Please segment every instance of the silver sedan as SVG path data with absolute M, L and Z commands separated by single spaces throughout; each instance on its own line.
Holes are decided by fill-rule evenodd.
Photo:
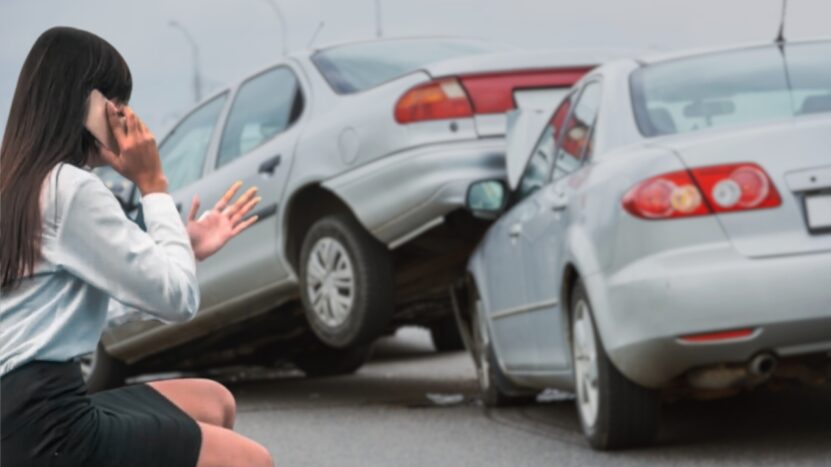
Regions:
M 509 139 L 507 188 L 502 180 L 484 180 L 470 186 L 467 206 L 480 217 L 499 217 L 469 260 L 466 298 L 457 310 L 476 362 L 485 403 L 500 404 L 530 397 L 545 386 L 575 391 L 583 430 L 592 446 L 606 450 L 649 442 L 657 432 L 660 398 L 669 395 L 723 396 L 779 378 L 811 382 L 827 381 L 831 373 L 831 65 L 831 42 L 817 40 L 610 62 L 585 76 L 552 114 L 521 111 L 515 117 Z

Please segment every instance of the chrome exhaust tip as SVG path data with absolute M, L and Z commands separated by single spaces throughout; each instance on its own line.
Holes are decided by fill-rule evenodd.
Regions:
M 756 376 L 769 377 L 776 370 L 777 362 L 776 357 L 769 353 L 762 353 L 753 357 L 748 364 L 748 369 L 749 373 Z

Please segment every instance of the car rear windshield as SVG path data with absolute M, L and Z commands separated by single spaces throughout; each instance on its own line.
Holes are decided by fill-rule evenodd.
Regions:
M 636 119 L 641 133 L 647 137 L 690 132 L 702 129 L 775 120 L 807 114 L 831 112 L 831 40 L 786 45 L 782 48 L 774 45 L 703 55 L 657 63 L 640 68 L 631 75 L 633 103 Z
M 414 71 L 430 63 L 465 55 L 485 53 L 504 49 L 492 44 L 471 40 L 445 39 L 413 39 L 385 41 L 366 42 L 327 48 L 315 53 L 311 58 L 320 72 L 335 91 L 340 94 L 354 93 L 363 91 Z

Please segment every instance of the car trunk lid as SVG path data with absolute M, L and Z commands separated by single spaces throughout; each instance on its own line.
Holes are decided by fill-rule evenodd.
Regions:
M 755 209 L 722 213 L 716 215 L 727 236 L 741 254 L 753 258 L 831 251 L 831 118 L 824 117 L 807 117 L 782 123 L 672 137 L 665 139 L 665 144 L 675 150 L 687 167 L 691 169 L 718 165 L 747 162 L 756 164 L 766 172 L 781 197 L 781 206 L 765 209 Z

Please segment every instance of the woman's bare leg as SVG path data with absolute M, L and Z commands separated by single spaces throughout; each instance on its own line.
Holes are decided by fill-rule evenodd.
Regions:
M 230 430 L 201 422 L 197 422 L 202 432 L 202 440 L 197 467 L 274 467 L 273 459 L 267 450 L 261 445 Z
M 233 428 L 236 414 L 236 405 L 234 397 L 229 390 L 219 383 L 206 379 L 191 378 L 189 379 L 177 379 L 151 382 L 147 383 L 196 421 L 229 429 Z

